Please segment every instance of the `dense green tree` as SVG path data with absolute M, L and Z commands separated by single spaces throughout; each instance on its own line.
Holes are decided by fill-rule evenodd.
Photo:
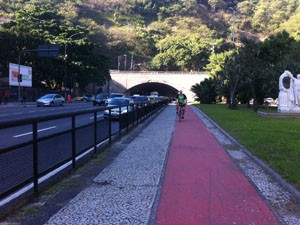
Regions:
M 156 45 L 160 52 L 153 59 L 153 67 L 159 69 L 164 68 L 168 70 L 181 70 L 188 69 L 197 70 L 201 68 L 205 65 L 205 61 L 207 61 L 210 53 L 210 40 L 203 39 L 199 35 L 195 34 L 194 35 L 184 36 L 169 36 L 162 40 Z
M 250 98 L 249 90 L 260 99 L 265 95 L 275 97 L 278 85 L 278 76 L 284 69 L 288 69 L 295 73 L 299 73 L 299 24 L 300 2 L 296 0 L 275 0 L 271 1 L 259 0 L 160 0 L 88 0 L 84 1 L 70 0 L 16 0 L 6 1 L 0 0 L 0 21 L 4 21 L 10 18 L 10 22 L 0 24 L 0 72 L 7 74 L 9 62 L 17 62 L 20 50 L 36 48 L 41 43 L 59 44 L 61 50 L 59 58 L 37 58 L 35 53 L 27 53 L 22 59 L 23 63 L 34 67 L 35 86 L 42 84 L 49 87 L 55 87 L 67 82 L 67 87 L 77 83 L 82 87 L 88 82 L 95 82 L 100 85 L 108 78 L 107 67 L 100 62 L 115 61 L 114 68 L 116 68 L 117 57 L 125 54 L 129 56 L 133 55 L 135 63 L 151 64 L 150 69 L 171 70 L 197 70 L 205 68 L 214 76 L 219 94 L 227 95 L 228 99 L 243 98 Z M 238 52 L 228 54 L 228 47 L 232 36 L 231 27 L 235 28 L 235 41 L 239 48 Z M 215 54 L 211 57 L 212 52 L 211 45 L 216 45 Z M 236 17 L 233 21 L 232 9 L 236 9 Z M 246 36 L 248 40 L 243 42 L 241 36 Z M 65 80 L 65 70 L 69 79 Z M 64 50 L 67 45 L 67 58 Z M 225 44 L 220 46 L 219 41 Z
M 259 43 L 253 40 L 244 37 L 241 38 L 242 48 L 241 47 L 237 56 L 238 58 L 241 77 L 241 82 L 244 87 L 248 87 L 249 90 L 251 90 L 252 97 L 254 100 L 254 105 L 263 103 L 263 96 L 260 96 L 261 91 L 264 79 L 264 69 L 266 65 L 262 59 L 260 53 L 260 47 Z
M 225 73 L 225 69 L 226 63 L 228 60 L 228 58 L 232 57 L 232 51 L 230 50 L 231 51 L 226 51 L 218 53 L 212 54 L 209 59 L 209 63 L 206 65 L 205 69 L 207 73 L 215 79 L 216 85 L 216 91 L 218 95 L 219 96 L 225 96 L 228 100 L 229 98 L 229 93 L 227 83 L 228 85 L 228 78 Z
M 215 11 L 218 9 L 220 9 L 224 8 L 225 4 L 226 5 L 224 1 L 222 0 L 208 0 L 208 3 L 212 10 Z
M 50 88 L 60 88 L 63 83 L 67 88 L 71 88 L 75 83 L 79 83 L 79 87 L 85 87 L 87 83 L 94 82 L 101 86 L 109 77 L 109 73 L 106 64 L 108 62 L 101 57 L 95 54 L 97 44 L 91 43 L 87 38 L 89 34 L 90 30 L 81 26 L 71 18 L 76 17 L 76 11 L 75 6 L 70 3 L 62 4 L 66 7 L 73 9 L 72 13 L 63 13 L 51 3 L 45 4 L 46 0 L 42 1 L 31 1 L 27 4 L 15 14 L 15 19 L 2 25 L 1 32 L 7 37 L 1 39 L 4 43 L 8 43 L 7 48 L 5 52 L 10 52 L 8 59 L 12 62 L 17 63 L 18 54 L 25 49 L 26 55 L 22 54 L 22 60 L 21 64 L 29 65 L 33 67 L 33 83 L 35 87 L 44 86 Z M 34 51 L 39 44 L 55 44 L 59 45 L 61 54 L 55 58 L 41 58 L 37 57 Z M 3 61 L 4 55 L 1 62 L 2 66 L 8 62 Z M 13 39 L 14 45 L 9 44 Z M 102 63 L 99 62 L 101 58 Z
M 237 52 L 233 52 L 233 54 L 226 57 L 224 68 L 224 69 L 221 74 L 221 78 L 223 79 L 224 89 L 228 89 L 228 95 L 227 99 L 228 99 L 229 108 L 234 109 L 238 108 L 237 107 L 237 102 L 238 88 L 240 83 L 241 77 L 240 63 L 239 61 L 238 54 Z
M 214 54 L 210 57 L 210 61 L 206 68 L 210 75 L 214 77 L 215 81 L 217 94 L 220 96 L 224 96 L 228 99 L 229 108 L 233 109 L 237 107 L 237 98 L 241 76 L 240 64 L 238 54 L 238 52 L 230 50 L 225 52 Z
M 298 42 L 293 38 L 286 32 L 282 32 L 271 36 L 262 43 L 260 48 L 262 60 L 264 61 L 266 65 L 263 70 L 261 70 L 264 75 L 265 82 L 263 86 L 264 91 L 267 96 L 277 97 L 278 93 L 278 80 L 280 75 L 286 70 L 290 70 L 293 74 L 299 73 L 300 69 L 300 57 L 299 52 L 300 42 Z
M 211 54 L 211 44 L 215 42 L 215 36 L 214 32 L 204 25 L 199 25 L 200 21 L 189 18 L 179 18 L 173 25 L 174 29 L 171 33 L 166 35 L 156 42 L 156 46 L 158 53 L 154 57 L 152 61 L 152 67 L 155 69 L 178 70 L 196 70 L 202 69 L 207 62 L 210 54 Z
M 293 74 L 300 70 L 299 55 L 300 57 L 299 50 L 300 44 L 290 37 L 287 32 L 282 32 L 267 39 L 263 42 L 258 42 L 248 38 L 242 37 L 239 49 L 232 56 L 232 52 L 213 54 L 210 58 L 210 62 L 206 67 L 210 74 L 216 78 L 217 82 L 217 89 L 220 95 L 228 97 L 230 105 L 235 102 L 236 97 L 243 102 L 249 102 L 250 99 L 254 98 L 254 105 L 263 104 L 263 97 L 271 97 L 276 98 L 278 94 L 278 79 L 284 70 L 290 70 Z
M 191 89 L 196 95 L 196 101 L 198 101 L 203 104 L 209 104 L 216 103 L 217 92 L 216 89 L 216 82 L 214 78 L 208 78 L 210 79 L 206 79 L 198 84 L 193 85 Z
M 268 35 L 268 33 L 274 33 L 280 26 L 283 22 L 288 20 L 295 12 L 297 8 L 298 6 L 299 8 L 299 1 L 295 0 L 279 0 L 267 1 L 259 0 L 255 5 L 255 10 L 253 11 L 252 20 L 253 28 L 257 31 L 262 33 L 266 35 Z
M 280 30 L 284 30 L 286 31 L 293 37 L 297 40 L 299 41 L 300 39 L 300 31 L 299 33 L 300 27 L 300 22 L 299 24 L 300 18 L 300 6 L 298 6 L 298 7 L 295 14 L 292 15 L 289 19 L 282 23 L 279 29 Z

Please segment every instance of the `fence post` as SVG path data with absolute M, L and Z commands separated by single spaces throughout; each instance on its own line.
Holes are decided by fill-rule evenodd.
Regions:
M 122 118 L 123 120 L 121 112 L 122 108 L 122 107 L 117 108 L 119 109 L 119 138 L 121 138 L 122 123 Z
M 112 132 L 111 117 L 111 109 L 109 109 L 109 118 L 108 116 L 109 124 L 109 144 L 111 144 L 112 140 L 111 135 L 112 137 Z
M 132 112 L 130 111 L 129 113 L 129 107 L 131 107 L 127 105 L 126 121 L 126 130 L 128 134 L 129 130 L 129 114 Z
M 74 169 L 76 166 L 76 130 L 75 121 L 75 117 L 73 114 L 72 119 L 72 168 Z
M 32 126 L 33 134 L 33 177 L 34 191 L 35 195 L 38 195 L 39 193 L 39 187 L 38 180 L 39 176 L 38 169 L 38 145 L 37 126 L 37 122 L 33 122 Z
M 94 154 L 96 154 L 97 150 L 97 111 L 95 111 L 94 114 Z

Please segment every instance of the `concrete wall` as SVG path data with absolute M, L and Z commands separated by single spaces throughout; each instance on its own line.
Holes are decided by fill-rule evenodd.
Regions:
M 169 72 L 154 72 L 148 71 L 144 72 L 138 71 L 130 72 L 132 71 L 120 71 L 122 72 L 115 71 L 111 71 L 112 82 L 110 90 L 112 92 L 123 92 L 131 88 L 140 84 L 147 83 L 151 83 L 155 82 L 164 84 L 172 87 L 178 90 L 182 90 L 186 94 L 188 99 L 194 99 L 194 93 L 190 90 L 192 86 L 202 81 L 209 76 L 202 72 L 196 73 L 191 73 Z M 107 87 L 103 87 L 103 90 L 107 90 Z

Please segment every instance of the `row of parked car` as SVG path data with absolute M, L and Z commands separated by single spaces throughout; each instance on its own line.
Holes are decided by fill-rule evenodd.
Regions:
M 124 105 L 134 104 L 138 108 L 143 106 L 147 106 L 148 104 L 157 102 L 165 99 L 164 97 L 156 96 L 143 96 L 137 95 L 129 96 L 125 96 L 121 93 L 113 93 L 109 94 L 100 93 L 94 97 L 91 95 L 86 95 L 79 98 L 75 98 L 74 101 L 90 102 L 92 101 L 94 106 L 104 106 L 108 107 L 121 106 L 116 108 L 112 108 L 104 111 L 104 117 L 118 118 L 120 114 L 123 114 L 133 110 L 133 106 L 128 107 Z M 36 100 L 37 106 L 62 106 L 65 102 L 65 98 L 58 94 L 47 94 Z
M 93 102 L 94 106 L 98 105 L 102 105 L 108 107 L 108 108 L 112 107 L 119 106 L 119 107 L 108 109 L 104 111 L 104 118 L 108 118 L 109 117 L 113 119 L 118 119 L 120 115 L 125 114 L 131 111 L 136 107 L 135 109 L 141 108 L 147 106 L 148 104 L 155 103 L 162 100 L 165 100 L 165 97 L 157 96 L 142 96 L 138 95 L 128 96 L 123 96 L 123 94 L 118 94 L 114 93 L 116 94 L 112 94 L 109 96 L 104 95 L 106 94 L 100 94 L 96 96 L 94 101 Z M 132 105 L 128 107 L 125 105 L 131 105 L 129 104 L 134 104 L 134 106 Z
M 119 97 L 125 98 L 124 97 L 132 99 L 134 103 L 155 103 L 165 98 L 161 96 L 142 96 L 138 95 L 128 96 L 124 96 L 123 94 L 119 93 L 113 93 L 109 95 L 101 93 L 102 94 L 98 94 L 93 100 L 93 105 L 96 106 L 96 105 L 103 106 L 107 105 L 109 103 L 108 100 L 109 99 Z
M 103 93 L 101 93 L 97 95 L 96 96 L 93 100 L 93 104 L 94 106 L 98 105 L 100 106 L 104 106 L 108 104 L 108 99 L 118 97 L 123 97 L 123 94 L 121 93 L 114 93 L 108 94 L 110 95 Z
M 163 97 L 155 96 L 142 96 L 138 95 L 130 96 L 123 96 L 123 94 L 113 94 L 109 96 L 107 96 L 104 94 L 100 94 L 95 97 L 93 103 L 95 107 L 97 105 L 109 107 L 120 106 L 120 107 L 113 108 L 109 110 L 105 110 L 104 113 L 104 117 L 106 118 L 110 116 L 112 118 L 116 118 L 116 119 L 121 115 L 133 110 L 133 105 L 128 107 L 124 105 L 136 104 L 135 105 L 136 108 L 140 108 L 148 105 L 148 104 L 157 102 L 163 100 Z

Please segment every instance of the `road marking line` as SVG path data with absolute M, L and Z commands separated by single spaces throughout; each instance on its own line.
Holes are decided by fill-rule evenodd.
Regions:
M 98 115 L 95 117 L 100 118 L 98 117 L 103 117 L 103 115 Z M 94 117 L 90 117 L 90 119 L 94 119 Z
M 29 133 L 25 133 L 13 136 L 13 137 L 17 138 L 23 136 L 29 135 L 33 133 L 34 132 L 27 132 Z M 38 132 L 40 132 L 52 129 L 56 128 L 56 126 L 52 126 L 54 127 L 50 127 L 38 130 Z

